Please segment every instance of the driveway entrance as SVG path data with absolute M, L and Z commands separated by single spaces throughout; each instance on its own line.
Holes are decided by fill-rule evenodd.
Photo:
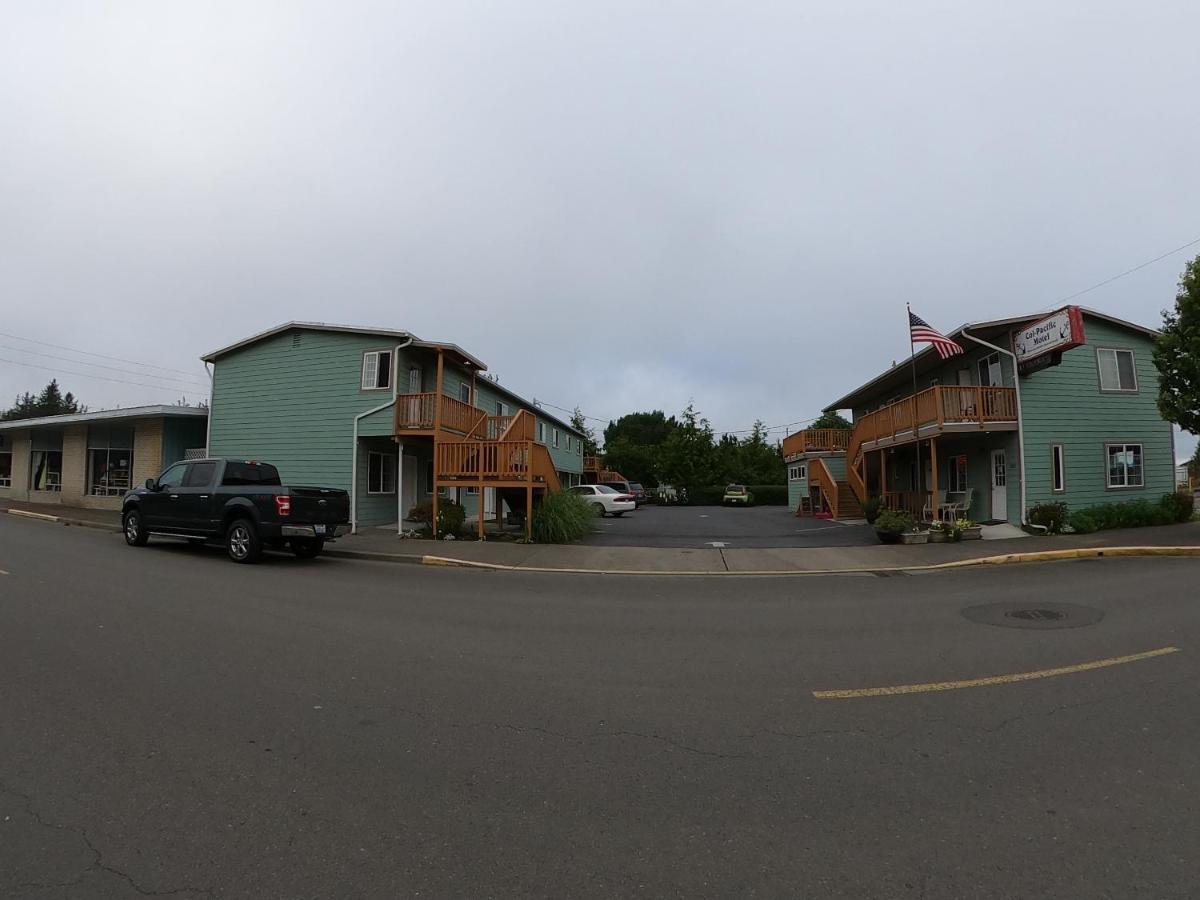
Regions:
M 701 548 L 721 544 L 731 548 L 821 547 L 860 546 L 878 543 L 873 529 L 866 525 L 848 525 L 828 520 L 796 517 L 788 507 L 770 506 L 744 508 L 659 506 L 649 505 L 618 518 L 607 517 L 596 521 L 598 532 L 584 539 L 583 544 L 599 546 L 628 546 L 674 548 Z

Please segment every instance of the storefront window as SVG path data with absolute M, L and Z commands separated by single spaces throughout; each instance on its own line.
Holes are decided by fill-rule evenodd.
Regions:
M 0 488 L 11 488 L 12 462 L 12 451 L 0 450 Z
M 62 452 L 53 450 L 34 450 L 31 454 L 31 489 L 35 491 L 44 491 L 57 492 L 61 491 Z
M 88 493 L 94 496 L 121 496 L 131 488 L 133 464 L 133 428 L 111 427 L 98 426 L 88 429 Z

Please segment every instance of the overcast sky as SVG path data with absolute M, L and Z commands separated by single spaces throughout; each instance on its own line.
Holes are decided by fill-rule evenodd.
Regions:
M 1200 8 L 1195 2 L 926 3 L 583 2 L 428 3 L 152 3 L 9 4 L 0 38 L 0 399 L 40 388 L 52 374 L 93 408 L 202 397 L 200 354 L 291 318 L 390 327 L 463 345 L 517 392 L 605 419 L 634 409 L 678 410 L 692 399 L 719 431 L 799 421 L 908 353 L 904 302 L 937 327 L 1049 308 L 1062 298 L 1200 236 L 1200 126 L 1196 118 Z M 1173 300 L 1184 251 L 1076 301 L 1151 326 Z M 173 369 L 155 370 L 20 341 L 13 335 Z

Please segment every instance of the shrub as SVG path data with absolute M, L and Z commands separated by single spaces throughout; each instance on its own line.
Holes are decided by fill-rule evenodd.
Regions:
M 1179 491 L 1164 495 L 1159 502 L 1171 522 L 1183 522 L 1188 521 L 1194 516 L 1194 502 L 1192 494 L 1184 491 Z
M 717 506 L 721 505 L 725 490 L 725 485 L 718 486 L 701 486 L 688 490 L 688 505 L 697 506 Z
M 597 513 L 581 495 L 568 491 L 549 492 L 534 510 L 532 525 L 532 536 L 536 543 L 569 543 L 580 539 L 593 529 Z
M 869 524 L 874 524 L 880 514 L 882 506 L 882 502 L 880 498 L 876 497 L 870 497 L 861 504 L 865 518 Z
M 1036 505 L 1029 510 L 1027 520 L 1031 524 L 1045 527 L 1048 533 L 1053 534 L 1061 533 L 1063 526 L 1067 519 L 1068 513 L 1067 505 L 1062 502 L 1047 502 Z
M 891 534 L 898 534 L 909 530 L 914 527 L 915 521 L 909 513 L 897 510 L 885 509 L 880 511 L 874 523 L 876 531 Z
M 462 532 L 466 516 L 465 508 L 457 502 L 439 497 L 438 508 L 438 535 L 453 534 L 457 536 Z M 427 528 L 432 529 L 432 500 L 416 504 L 409 512 L 407 516 L 408 520 L 420 522 Z
M 1192 514 L 1190 497 L 1169 494 L 1163 496 L 1158 503 L 1143 499 L 1104 504 L 1076 511 L 1067 516 L 1066 522 L 1070 529 L 1077 533 L 1090 533 L 1101 530 L 1171 524 L 1189 519 Z
M 786 485 L 749 485 L 748 490 L 753 494 L 753 502 L 758 505 L 781 506 L 788 506 L 788 489 Z

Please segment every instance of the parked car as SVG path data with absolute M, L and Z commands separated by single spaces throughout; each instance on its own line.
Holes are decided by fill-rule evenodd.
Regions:
M 649 497 L 648 493 L 644 488 L 642 484 L 634 482 L 629 482 L 629 494 L 634 498 L 636 506 L 639 507 L 649 501 Z
M 580 495 L 602 516 L 608 513 L 618 518 L 625 513 L 636 509 L 636 503 L 632 496 L 622 493 L 607 485 L 578 485 L 569 489 Z
M 736 484 L 731 484 L 726 486 L 722 501 L 723 505 L 739 505 L 748 506 L 753 503 L 753 495 L 744 485 Z
M 124 496 L 121 521 L 126 542 L 132 546 L 144 546 L 152 535 L 183 537 L 198 543 L 222 541 L 231 560 L 241 563 L 256 562 L 263 549 L 290 549 L 298 558 L 314 559 L 349 521 L 349 499 L 347 491 L 332 488 L 282 485 L 277 467 L 263 462 L 226 459 L 202 459 L 179 462 Z

